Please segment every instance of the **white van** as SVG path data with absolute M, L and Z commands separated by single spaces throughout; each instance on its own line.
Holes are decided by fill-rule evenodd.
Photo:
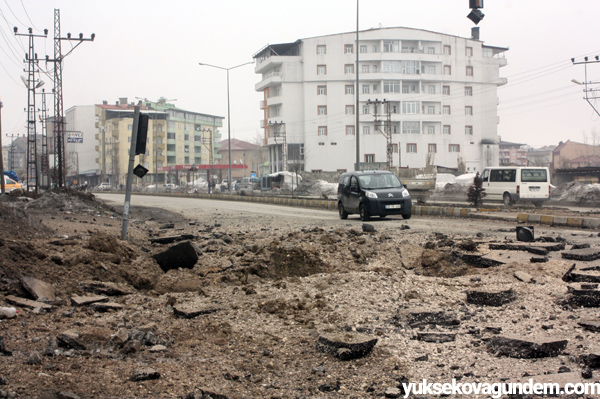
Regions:
M 544 167 L 489 167 L 484 170 L 481 176 L 487 199 L 502 201 L 505 206 L 509 206 L 518 201 L 528 201 L 532 202 L 537 206 L 541 206 L 545 200 L 550 199 L 550 176 L 548 168 Z

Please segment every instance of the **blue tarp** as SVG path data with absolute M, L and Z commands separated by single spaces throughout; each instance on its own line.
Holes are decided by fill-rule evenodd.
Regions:
M 18 178 L 18 177 L 15 171 L 4 171 L 4 175 L 5 175 L 17 182 L 19 181 Z

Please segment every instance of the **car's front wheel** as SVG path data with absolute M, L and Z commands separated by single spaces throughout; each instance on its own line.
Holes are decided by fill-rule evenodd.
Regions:
M 504 193 L 503 198 L 503 204 L 508 207 L 512 205 L 513 203 L 512 199 L 509 193 Z
M 340 219 L 346 219 L 348 218 L 348 214 L 344 208 L 342 203 L 340 202 L 338 206 L 339 213 Z
M 402 214 L 403 219 L 410 219 L 412 214 Z
M 370 220 L 370 216 L 366 207 L 364 204 L 360 204 L 360 209 L 359 207 L 360 215 L 360 219 L 363 221 L 368 221 Z

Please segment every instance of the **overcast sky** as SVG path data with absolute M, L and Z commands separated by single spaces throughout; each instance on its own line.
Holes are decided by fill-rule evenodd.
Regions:
M 298 39 L 356 30 L 356 0 L 159 0 L 0 0 L 0 94 L 4 107 L 2 111 L 3 145 L 8 144 L 7 135 L 26 133 L 27 92 L 20 78 L 24 73 L 23 59 L 28 47 L 27 37 L 14 37 L 13 26 L 24 32 L 31 26 L 36 34 L 49 29 L 49 38 L 35 38 L 35 50 L 40 58 L 53 55 L 54 9 L 60 9 L 62 36 L 95 33 L 95 41 L 82 43 L 63 62 L 63 93 L 65 110 L 73 106 L 97 104 L 105 100 L 112 104 L 120 97 L 155 100 L 162 96 L 184 109 L 221 116 L 227 116 L 226 71 L 200 66 L 200 62 L 229 68 L 253 60 L 251 56 L 268 44 L 292 42 Z M 484 19 L 479 23 L 481 39 L 485 44 L 510 48 L 506 55 L 509 64 L 500 70 L 500 76 L 508 78 L 508 84 L 499 89 L 499 133 L 503 140 L 528 144 L 533 146 L 554 145 L 567 140 L 592 143 L 593 131 L 600 135 L 597 112 L 584 99 L 583 87 L 572 83 L 572 79 L 584 82 L 584 65 L 572 65 L 571 58 L 582 61 L 584 56 L 600 55 L 598 20 L 600 0 L 484 0 Z M 469 0 L 360 0 L 359 29 L 399 26 L 429 30 L 468 38 L 474 25 L 467 17 Z M 261 76 L 254 74 L 254 65 L 248 65 L 230 71 L 231 118 L 232 137 L 252 141 L 259 135 L 262 113 L 258 106 L 262 96 L 253 89 Z M 589 64 L 587 81 L 599 81 L 600 64 Z M 42 76 L 47 92 L 52 90 L 51 77 Z M 69 42 L 63 42 L 63 55 L 71 48 Z M 52 99 L 48 98 L 48 108 L 53 112 Z M 36 107 L 42 105 L 38 97 Z

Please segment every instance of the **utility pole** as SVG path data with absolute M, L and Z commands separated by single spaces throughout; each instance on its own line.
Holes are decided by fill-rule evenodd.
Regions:
M 374 123 L 375 127 L 386 139 L 386 160 L 387 170 L 391 170 L 393 165 L 392 152 L 392 145 L 391 122 L 391 108 L 388 100 L 385 99 L 381 100 L 376 99 L 373 101 L 369 99 L 366 104 L 369 105 L 374 104 Z M 379 104 L 386 107 L 386 121 L 384 122 L 378 119 L 380 115 L 378 114 Z M 383 125 L 383 131 L 381 128 Z
M 583 83 L 585 96 L 584 98 L 590 105 L 600 117 L 600 111 L 596 108 L 595 103 L 600 97 L 598 96 L 599 88 L 597 88 L 600 83 L 600 81 L 588 81 L 587 72 L 587 65 L 594 63 L 600 63 L 600 56 L 595 56 L 593 60 L 590 60 L 587 56 L 584 57 L 584 61 L 576 62 L 574 57 L 571 60 L 574 65 L 584 64 L 585 74 L 585 79 Z M 574 79 L 573 78 L 572 82 L 581 85 L 583 84 Z M 597 86 L 595 89 L 593 85 Z
M 58 186 L 62 188 L 65 183 L 65 142 L 64 144 L 65 123 L 63 115 L 63 101 L 62 78 L 62 61 L 67 56 L 78 46 L 85 41 L 93 41 L 95 37 L 94 32 L 89 39 L 83 37 L 81 32 L 78 38 L 72 38 L 69 32 L 66 37 L 61 37 L 60 18 L 60 9 L 54 9 L 54 59 L 45 58 L 47 62 L 54 62 L 54 94 L 55 116 L 53 129 L 55 145 L 55 157 L 54 164 L 58 179 Z M 73 41 L 77 42 L 69 51 L 66 55 L 62 55 L 61 41 Z
M 47 123 L 47 115 L 46 98 L 46 94 L 44 89 L 42 89 L 42 105 L 40 110 L 40 120 L 42 128 L 42 144 L 41 167 L 42 179 L 43 183 L 42 187 L 49 189 L 51 188 L 51 182 L 49 170 L 49 153 L 48 146 Z
M 44 35 L 35 35 L 32 28 L 28 28 L 28 34 L 22 34 L 18 33 L 18 27 L 13 27 L 15 36 L 27 36 L 29 43 L 28 53 L 25 56 L 25 62 L 27 62 L 27 78 L 22 78 L 28 90 L 28 105 L 27 109 L 28 117 L 27 146 L 27 153 L 26 180 L 27 190 L 29 191 L 30 184 L 34 181 L 34 191 L 38 193 L 39 183 L 37 161 L 37 139 L 36 135 L 35 94 L 36 89 L 42 86 L 43 82 L 36 79 L 35 74 L 39 72 L 38 65 L 39 61 L 37 55 L 34 50 L 34 38 L 37 37 L 47 38 L 48 29 L 44 29 Z

